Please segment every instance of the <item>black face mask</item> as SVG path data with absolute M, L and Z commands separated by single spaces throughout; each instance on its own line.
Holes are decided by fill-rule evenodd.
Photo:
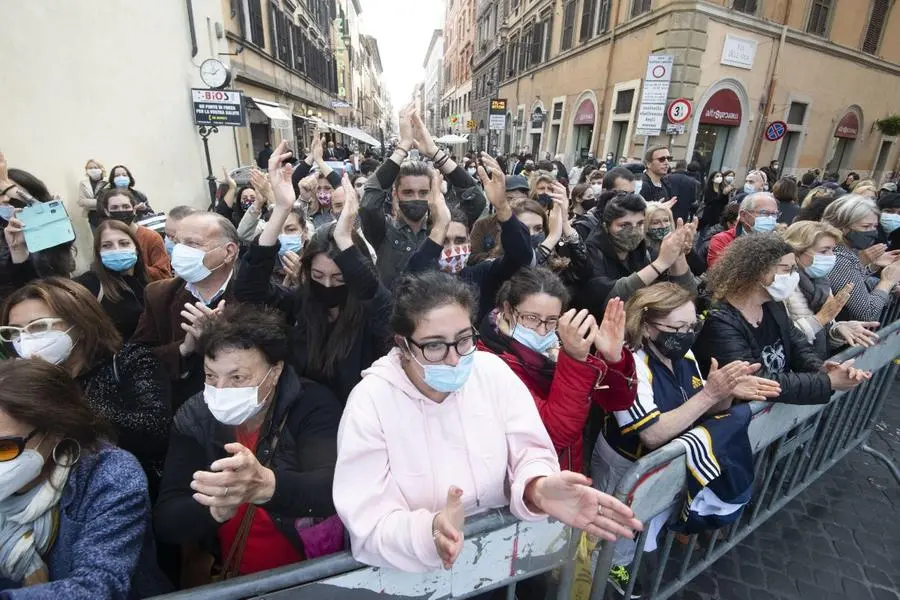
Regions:
M 581 201 L 582 208 L 587 212 L 596 207 L 597 203 L 597 198 L 593 198 L 589 199 Z
M 411 222 L 417 223 L 424 218 L 428 211 L 428 201 L 424 200 L 411 200 L 407 201 L 402 201 L 398 202 L 401 213 Z
M 545 241 L 546 237 L 545 233 L 535 234 L 530 236 L 530 238 L 532 249 L 536 249 Z
M 309 280 L 311 294 L 321 303 L 330 309 L 336 307 L 345 305 L 348 295 L 347 285 L 343 285 L 327 287 L 312 279 Z
M 109 215 L 111 219 L 119 221 L 129 226 L 135 219 L 135 215 L 133 211 L 110 211 Z
M 877 242 L 878 230 L 872 230 L 870 231 L 849 231 L 845 236 L 852 247 L 858 250 L 865 250 Z
M 656 339 L 652 341 L 656 349 L 665 357 L 673 361 L 683 358 L 687 352 L 692 347 L 698 336 L 698 332 L 670 332 L 660 331 Z

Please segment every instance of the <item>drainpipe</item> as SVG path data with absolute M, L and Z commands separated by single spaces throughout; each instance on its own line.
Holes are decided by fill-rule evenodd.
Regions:
M 611 14 L 612 26 L 610 34 L 610 42 L 606 70 L 604 85 L 602 89 L 602 97 L 599 102 L 598 113 L 597 128 L 601 128 L 604 118 L 604 113 L 605 101 L 610 81 L 611 68 L 612 60 L 616 43 L 616 31 L 619 13 L 619 7 L 621 0 L 613 2 L 614 8 L 612 16 Z M 596 149 L 591 148 L 595 151 L 595 156 L 600 154 Z
M 186 5 L 192 53 L 191 54 L 192 59 L 198 55 L 198 49 L 196 32 L 194 20 L 194 16 L 192 4 L 192 0 L 186 0 Z
M 750 154 L 748 160 L 747 168 L 752 169 L 756 167 L 763 140 L 763 136 L 771 108 L 777 79 L 776 74 L 781 52 L 785 43 L 791 9 L 793 4 L 793 0 L 788 0 L 785 10 L 782 29 L 774 59 L 771 64 L 767 78 L 766 95 L 766 99 L 764 109 L 757 124 Z

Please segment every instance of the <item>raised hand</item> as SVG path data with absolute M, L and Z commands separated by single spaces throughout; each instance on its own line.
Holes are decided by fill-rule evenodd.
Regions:
M 237 185 L 235 181 L 228 172 L 226 168 L 223 165 L 222 170 L 223 176 L 221 182 L 227 185 L 230 189 L 236 189 Z
M 448 490 L 445 508 L 434 517 L 432 524 L 432 531 L 434 543 L 445 569 L 450 569 L 462 551 L 464 539 L 463 531 L 465 516 L 461 499 L 463 492 L 460 488 L 453 486 Z
M 325 136 L 321 135 L 317 132 L 312 142 L 311 153 L 316 164 L 324 163 L 324 156 Z
M 334 240 L 339 249 L 342 251 L 346 250 L 353 245 L 352 235 L 355 229 L 356 220 L 359 209 L 359 201 L 357 193 L 350 181 L 346 172 L 342 176 L 341 187 L 334 192 L 337 197 L 343 196 L 343 208 L 334 231 Z
M 477 174 L 483 186 L 486 195 L 490 203 L 494 206 L 498 220 L 501 222 L 507 221 L 512 215 L 512 210 L 507 199 L 505 183 L 505 175 L 500 167 L 498 162 L 486 152 L 481 152 L 481 158 L 482 164 L 477 167 Z
M 816 318 L 823 327 L 835 319 L 844 307 L 850 298 L 854 285 L 852 282 L 848 282 L 844 287 L 835 294 L 828 298 L 816 315 Z
M 643 524 L 635 518 L 632 510 L 617 499 L 591 487 L 591 480 L 579 473 L 565 471 L 549 476 L 537 478 L 528 484 L 525 495 L 525 501 L 548 515 L 568 525 L 584 531 L 588 534 L 609 541 L 614 541 L 618 538 L 634 539 L 634 532 L 643 530 Z
M 265 174 L 258 169 L 253 168 L 250 173 L 250 182 L 252 187 L 257 193 L 257 198 L 255 203 L 260 210 L 268 203 L 274 204 L 275 200 L 274 192 L 271 184 Z
M 300 284 L 300 271 L 301 261 L 299 255 L 292 251 L 287 251 L 281 258 L 281 260 L 285 274 L 284 285 L 289 288 L 293 288 Z
M 4 230 L 4 236 L 8 247 L 10 251 L 10 256 L 13 264 L 20 264 L 28 260 L 29 253 L 24 236 L 24 223 L 16 217 L 12 217 Z M 17 209 L 16 213 L 20 212 Z
M 433 221 L 432 225 L 430 238 L 436 243 L 443 246 L 447 230 L 451 222 L 451 214 L 444 195 L 441 191 L 441 182 L 443 178 L 439 172 L 435 170 L 432 175 L 431 184 L 431 190 L 429 194 L 428 203 L 429 212 Z
M 666 269 L 670 268 L 683 254 L 685 231 L 683 221 L 679 218 L 677 221 L 675 229 L 668 234 L 666 236 L 661 243 L 659 253 L 657 260 L 661 262 Z
M 291 156 L 291 152 L 288 148 L 288 142 L 284 139 L 278 146 L 270 157 L 268 166 L 269 180 L 274 193 L 276 206 L 286 211 L 290 211 L 293 205 L 295 199 L 292 181 L 293 167 L 289 165 L 282 167 L 283 161 Z
M 597 334 L 597 325 L 594 317 L 585 309 L 578 311 L 570 309 L 559 318 L 557 333 L 561 341 L 562 347 L 569 356 L 580 362 L 586 361 L 590 353 L 591 347 Z
M 210 308 L 201 302 L 192 303 L 185 303 L 181 315 L 184 320 L 181 325 L 182 330 L 186 332 L 186 336 L 179 349 L 182 356 L 188 356 L 197 350 L 197 342 L 200 336 L 204 320 L 217 317 L 225 307 L 225 300 L 221 300 L 215 309 Z
M 675 206 L 677 203 L 677 196 L 672 196 L 669 200 L 660 203 L 663 207 L 667 208 L 671 211 Z
M 596 333 L 594 340 L 594 345 L 607 363 L 617 363 L 621 360 L 623 347 L 625 342 L 625 317 L 624 302 L 617 297 L 610 300 L 607 304 L 602 321 Z
M 414 138 L 419 144 L 419 146 L 428 157 L 433 157 L 437 151 L 437 147 L 430 133 L 421 118 L 417 110 L 414 107 L 410 115 L 412 125 Z
M 684 224 L 683 241 L 682 249 L 684 254 L 689 253 L 693 248 L 699 225 L 698 217 L 694 217 L 692 221 Z
M 876 262 L 887 250 L 887 245 L 883 243 L 875 244 L 866 249 L 859 251 L 858 257 L 862 265 L 865 266 Z

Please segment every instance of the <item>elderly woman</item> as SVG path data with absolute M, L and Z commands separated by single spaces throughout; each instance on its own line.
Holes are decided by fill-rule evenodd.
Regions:
M 143 598 L 168 591 L 168 584 L 156 565 L 146 479 L 134 456 L 105 442 L 108 429 L 84 399 L 78 385 L 63 368 L 37 359 L 0 361 L 0 559 L 0 597 L 10 600 L 55 599 L 79 600 Z
M 287 333 L 280 315 L 257 306 L 239 305 L 226 308 L 219 318 L 207 322 L 201 336 L 206 382 L 205 391 L 189 399 L 176 414 L 159 498 L 153 520 L 158 538 L 169 543 L 202 543 L 216 540 L 221 553 L 217 558 L 225 576 L 263 571 L 342 549 L 343 532 L 336 520 L 327 518 L 334 514 L 331 492 L 335 454 L 335 441 L 341 406 L 327 387 L 302 379 L 285 362 L 289 354 Z M 312 532 L 322 535 L 317 542 L 306 544 Z M 313 525 L 313 520 L 327 519 Z
M 805 335 L 809 343 L 813 344 L 820 358 L 825 359 L 831 350 L 845 344 L 869 346 L 877 341 L 877 336 L 870 330 L 880 324 L 876 321 L 870 322 L 848 321 L 836 322 L 835 318 L 849 299 L 854 285 L 848 282 L 837 294 L 833 294 L 827 277 L 836 263 L 835 246 L 842 237 L 839 231 L 825 222 L 801 221 L 790 226 L 783 234 L 785 241 L 793 248 L 799 268 L 799 284 L 795 290 L 785 301 L 785 306 L 793 322 Z
M 143 346 L 124 344 L 114 325 L 94 296 L 84 287 L 70 280 L 57 277 L 49 277 L 34 281 L 20 288 L 9 297 L 0 312 L 0 339 L 10 343 L 21 358 L 35 358 L 63 367 L 78 384 L 89 406 L 115 429 L 118 445 L 136 456 L 146 473 L 152 498 L 154 498 L 162 471 L 171 420 L 169 383 L 161 365 L 149 349 Z
M 78 194 L 76 201 L 79 206 L 83 208 L 89 223 L 92 230 L 96 228 L 99 224 L 101 219 L 97 211 L 97 199 L 99 194 L 110 185 L 105 178 L 106 173 L 102 164 L 98 161 L 93 159 L 89 159 L 84 166 L 85 174 L 85 178 L 79 183 Z
M 627 507 L 612 497 L 591 488 L 589 479 L 577 473 L 559 470 L 557 456 L 528 388 L 498 356 L 477 350 L 477 334 L 471 319 L 475 301 L 468 286 L 456 277 L 439 271 L 403 278 L 397 285 L 395 306 L 391 321 L 397 347 L 367 370 L 347 402 L 338 436 L 338 460 L 335 471 L 334 499 L 339 515 L 350 531 L 353 555 L 364 563 L 417 573 L 452 566 L 462 551 L 464 516 L 507 505 L 519 519 L 534 521 L 549 516 L 607 540 L 628 536 L 641 527 Z
M 822 221 L 836 228 L 842 235 L 841 243 L 835 246 L 834 253 L 836 257 L 835 265 L 827 277 L 835 294 L 849 283 L 854 284 L 849 299 L 840 315 L 847 320 L 878 321 L 884 308 L 890 301 L 890 293 L 900 281 L 900 264 L 895 253 L 884 252 L 884 245 L 876 245 L 878 236 L 879 210 L 873 200 L 853 194 L 848 194 L 829 204 L 822 217 Z M 870 290 L 867 279 L 880 270 L 879 282 Z
M 646 246 L 652 261 L 658 258 L 661 245 L 664 238 L 675 230 L 676 222 L 670 207 L 660 202 L 648 202 L 646 208 L 644 226 Z M 690 239 L 684 246 L 685 258 L 692 272 L 696 275 L 702 275 L 707 267 L 705 258 L 701 257 L 695 250 L 693 246 L 694 239 Z
M 794 326 L 783 304 L 799 284 L 799 276 L 793 249 L 776 234 L 760 234 L 737 237 L 708 273 L 708 285 L 718 303 L 710 311 L 694 347 L 695 352 L 703 365 L 709 369 L 713 358 L 723 365 L 739 359 L 762 367 L 756 374 L 779 383 L 782 392 L 772 401 L 796 404 L 819 404 L 828 402 L 834 390 L 848 390 L 870 376 L 852 367 L 853 360 L 840 364 L 823 362 L 800 330 Z

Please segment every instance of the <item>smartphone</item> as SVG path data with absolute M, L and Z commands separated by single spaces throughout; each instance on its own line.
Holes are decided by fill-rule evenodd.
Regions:
M 543 193 L 537 195 L 537 201 L 544 209 L 549 211 L 552 206 L 553 202 L 552 198 L 549 194 Z
M 47 202 L 35 202 L 25 207 L 16 217 L 24 223 L 23 234 L 27 249 L 33 253 L 74 241 L 75 235 L 71 220 L 68 215 L 62 201 L 58 200 Z

